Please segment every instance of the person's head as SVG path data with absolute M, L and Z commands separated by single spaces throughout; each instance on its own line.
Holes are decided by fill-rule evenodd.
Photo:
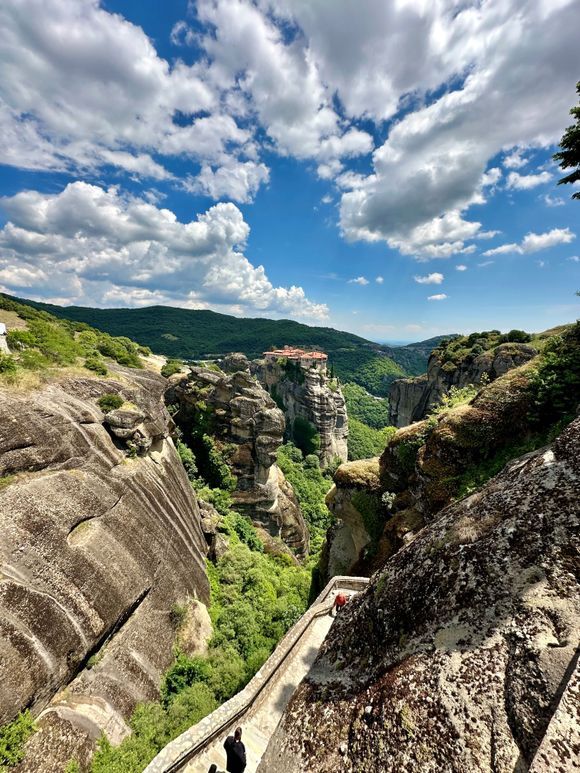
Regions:
M 240 741 L 242 737 L 242 729 L 241 727 L 237 727 L 235 730 L 234 735 L 236 741 Z
M 216 764 L 211 764 L 208 773 L 218 773 Z

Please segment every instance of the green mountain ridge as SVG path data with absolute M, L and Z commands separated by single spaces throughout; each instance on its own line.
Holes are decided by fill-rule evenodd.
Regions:
M 194 310 L 162 306 L 153 306 L 136 309 L 123 308 L 107 309 L 73 306 L 65 307 L 18 298 L 11 299 L 51 313 L 58 317 L 87 324 L 116 336 L 126 336 L 151 349 L 170 358 L 195 359 L 218 357 L 233 351 L 239 351 L 253 358 L 261 355 L 263 351 L 288 344 L 322 349 L 329 354 L 330 362 L 341 380 L 358 383 L 374 395 L 386 395 L 393 380 L 406 376 L 419 375 L 426 370 L 429 354 L 441 341 L 452 336 L 440 336 L 406 346 L 394 347 L 375 343 L 354 334 L 327 327 L 310 326 L 290 320 L 274 320 L 262 318 L 239 318 L 207 310 Z

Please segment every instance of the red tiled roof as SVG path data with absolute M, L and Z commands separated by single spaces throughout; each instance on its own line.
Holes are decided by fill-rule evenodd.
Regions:
M 292 359 L 296 358 L 299 359 L 310 359 L 327 360 L 327 355 L 322 352 L 306 352 L 305 350 L 295 347 L 286 346 L 282 349 L 279 349 L 263 352 L 264 355 L 280 357 L 288 357 Z

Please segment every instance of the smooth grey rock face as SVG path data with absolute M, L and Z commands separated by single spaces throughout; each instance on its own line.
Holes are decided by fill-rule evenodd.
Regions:
M 339 387 L 331 388 L 329 379 L 326 374 L 315 369 L 302 369 L 300 381 L 290 378 L 284 369 L 274 361 L 256 360 L 251 363 L 251 368 L 261 383 L 269 390 L 276 393 L 283 406 L 289 430 L 297 416 L 306 419 L 315 427 L 320 437 L 320 448 L 319 455 L 321 466 L 326 466 L 336 458 L 346 462 L 348 455 L 347 441 L 348 435 L 348 418 L 344 397 Z
M 238 482 L 232 494 L 235 509 L 251 518 L 255 525 L 264 529 L 270 536 L 279 537 L 301 557 L 308 552 L 309 538 L 308 529 L 292 490 L 276 464 L 278 450 L 283 441 L 285 426 L 284 415 L 268 393 L 248 371 L 220 372 L 192 366 L 190 375 L 171 377 L 167 400 L 177 404 L 185 421 L 201 398 L 212 410 L 215 436 L 220 442 L 235 446 L 227 461 Z
M 259 772 L 305 771 L 359 773 L 394 771 L 473 773 L 578 770 L 580 760 L 573 729 L 576 713 L 574 671 L 580 616 L 580 591 L 577 579 L 580 536 L 580 419 L 573 422 L 551 446 L 513 461 L 477 493 L 444 509 L 436 521 L 426 526 L 410 545 L 396 553 L 373 577 L 367 590 L 351 602 L 332 628 L 309 676 L 296 691 L 259 767 Z
M 165 380 L 151 373 L 118 368 L 118 380 L 79 378 L 64 380 L 27 393 L 7 390 L 0 391 L 0 473 L 11 477 L 0 491 L 0 721 L 9 721 L 24 705 L 41 714 L 41 732 L 33 736 L 24 770 L 55 771 L 79 751 L 80 758 L 89 753 L 103 729 L 116 741 L 127 732 L 126 721 L 137 702 L 157 698 L 161 675 L 171 662 L 175 631 L 169 617 L 172 604 L 195 597 L 208 601 L 208 586 L 204 563 L 206 549 L 196 500 L 169 435 L 171 421 L 162 401 Z M 96 404 L 99 396 L 109 392 L 119 393 L 138 408 L 104 415 Z M 138 426 L 142 438 L 141 455 L 131 459 L 128 435 Z
M 484 352 L 473 359 L 467 359 L 459 364 L 454 370 L 447 370 L 444 364 L 439 361 L 435 355 L 430 356 L 427 374 L 414 378 L 396 380 L 391 387 L 389 396 L 390 424 L 397 427 L 403 427 L 422 419 L 428 414 L 431 408 L 441 403 L 442 399 L 453 386 L 460 388 L 473 384 L 478 386 L 484 377 L 491 381 L 505 374 L 510 370 L 527 362 L 538 353 L 532 346 L 525 344 L 506 343 L 496 347 L 494 351 Z

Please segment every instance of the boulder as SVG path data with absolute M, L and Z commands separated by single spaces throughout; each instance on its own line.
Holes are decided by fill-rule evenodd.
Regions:
M 577 685 L 575 671 L 580 613 L 580 591 L 577 578 L 580 549 L 580 422 L 577 418 L 552 445 L 513 461 L 478 492 L 445 508 L 409 545 L 398 552 L 374 575 L 367 590 L 355 598 L 332 627 L 309 674 L 292 697 L 258 769 L 262 772 L 303 771 L 366 773 L 393 771 L 472 773 L 543 771 L 570 771 L 580 769 L 579 749 L 572 730 L 577 717 Z

